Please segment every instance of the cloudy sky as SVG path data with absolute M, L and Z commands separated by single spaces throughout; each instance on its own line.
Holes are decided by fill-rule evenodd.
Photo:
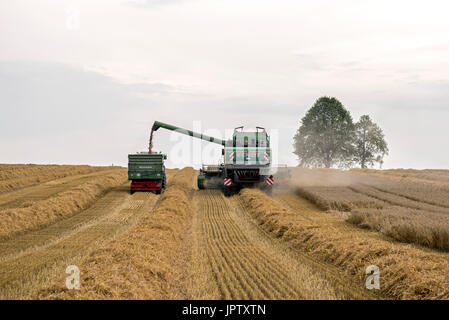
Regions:
M 355 121 L 363 114 L 369 114 L 384 130 L 390 149 L 383 168 L 449 168 L 449 2 L 436 0 L 421 1 L 347 0 L 290 1 L 284 0 L 94 0 L 86 1 L 40 0 L 0 0 L 0 163 L 47 163 L 126 164 L 128 153 L 145 150 L 152 121 L 158 120 L 228 138 L 231 129 L 240 125 L 272 129 L 278 151 L 278 162 L 295 165 L 292 140 L 300 120 L 318 97 L 325 95 L 337 97 L 350 111 Z M 192 152 L 187 158 L 183 149 L 196 150 L 192 142 L 159 130 L 155 137 L 155 148 L 169 154 L 169 166 L 196 165 L 204 161 L 218 161 L 217 148 L 202 143 L 202 152 Z

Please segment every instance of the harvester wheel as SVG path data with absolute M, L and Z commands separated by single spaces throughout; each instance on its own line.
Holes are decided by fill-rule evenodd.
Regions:
M 235 184 L 229 187 L 225 186 L 222 187 L 223 194 L 227 197 L 229 197 L 231 196 L 239 193 L 241 189 L 241 186 Z
M 232 195 L 232 191 L 230 187 L 224 187 L 226 186 L 222 187 L 222 190 L 225 197 L 230 197 Z

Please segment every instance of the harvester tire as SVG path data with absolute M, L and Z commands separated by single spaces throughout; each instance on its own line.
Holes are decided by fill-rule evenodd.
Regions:
M 231 188 L 227 187 L 223 187 L 222 190 L 223 193 L 225 197 L 230 197 L 232 195 L 232 191 Z

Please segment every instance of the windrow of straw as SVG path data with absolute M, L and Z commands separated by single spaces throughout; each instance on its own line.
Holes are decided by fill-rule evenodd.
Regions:
M 310 221 L 288 210 L 274 200 L 255 189 L 243 189 L 240 194 L 242 201 L 254 218 L 264 230 L 287 242 L 298 251 L 307 253 L 319 261 L 333 264 L 340 268 L 341 272 L 359 278 L 361 287 L 365 285 L 365 270 L 370 265 L 377 265 L 380 269 L 381 275 L 380 292 L 382 296 L 398 299 L 449 299 L 449 262 L 439 254 L 426 252 L 408 245 L 404 245 L 383 240 L 367 237 L 349 232 L 342 232 L 330 226 L 322 225 Z
M 449 174 L 449 170 L 441 170 L 438 176 L 436 172 L 428 173 L 423 172 L 410 174 L 403 174 L 404 171 L 408 172 L 408 170 L 390 170 L 390 174 L 386 174 L 382 171 L 367 169 L 361 169 L 346 171 L 331 169 L 315 169 L 293 168 L 292 173 L 291 186 L 304 188 L 306 191 L 311 187 L 348 187 L 352 189 L 362 186 L 368 187 L 412 200 L 444 208 L 449 208 L 449 184 L 445 179 Z
M 293 170 L 294 179 L 289 182 L 290 188 L 302 197 L 314 203 L 324 210 L 331 210 L 346 211 L 343 215 L 340 211 L 340 216 L 350 216 L 347 221 L 361 227 L 377 231 L 401 242 L 418 244 L 431 248 L 447 251 L 449 246 L 449 209 L 448 205 L 449 193 L 449 170 L 406 170 L 402 169 L 392 170 L 355 169 L 347 171 L 324 169 L 303 169 L 297 168 Z
M 417 244 L 432 248 L 449 251 L 449 214 L 432 212 L 394 206 L 378 210 L 376 209 L 358 209 L 351 212 L 347 221 L 360 227 L 374 230 L 391 237 L 398 241 Z
M 102 195 L 107 191 L 122 184 L 127 180 L 126 169 L 122 168 L 117 169 L 104 175 L 92 177 L 89 181 L 71 189 L 64 191 L 44 200 L 34 201 L 30 201 L 26 207 L 6 209 L 0 211 L 0 238 L 6 238 L 18 233 L 40 228 L 56 221 L 72 215 L 90 206 Z
M 111 169 L 111 167 L 95 167 L 84 165 L 80 166 L 70 165 L 0 165 L 0 193 L 13 191 L 25 187 L 45 182 L 52 180 L 75 175 L 86 174 L 96 172 L 103 170 Z
M 375 208 L 379 209 L 384 207 L 385 205 L 382 201 L 366 195 L 355 192 L 348 187 L 340 186 L 311 186 L 307 187 L 296 187 L 296 193 L 314 203 L 323 210 L 329 210 L 350 211 L 356 208 Z
M 412 200 L 446 208 L 449 208 L 449 183 L 443 179 L 449 173 L 441 173 L 439 176 L 434 173 L 430 175 L 425 173 L 411 175 L 407 174 L 400 175 L 396 173 L 404 170 L 394 170 L 395 174 L 385 174 L 381 171 L 371 170 L 351 170 L 348 176 L 353 176 L 352 183 L 356 181 L 362 184 L 378 189 L 379 191 L 386 192 Z
M 156 208 L 141 219 L 138 224 L 127 232 L 93 251 L 83 260 L 79 266 L 81 274 L 80 290 L 66 290 L 63 278 L 38 293 L 39 299 L 177 299 L 185 297 L 183 282 L 185 277 L 188 273 L 186 269 L 191 255 L 186 248 L 184 240 L 191 227 L 193 214 L 190 200 L 193 190 L 193 183 L 195 171 L 191 168 L 186 168 L 174 173 Z
M 38 175 L 44 173 L 55 172 L 59 171 L 60 172 L 72 169 L 86 170 L 86 169 L 94 171 L 105 167 L 94 167 L 86 165 L 49 165 L 27 164 L 0 164 L 0 181 L 7 180 L 29 176 Z

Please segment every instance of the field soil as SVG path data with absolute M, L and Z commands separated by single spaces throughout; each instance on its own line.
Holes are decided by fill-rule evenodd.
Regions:
M 304 299 L 449 299 L 449 254 L 445 249 L 444 234 L 437 233 L 433 218 L 440 217 L 438 226 L 445 222 L 447 204 L 444 194 L 448 192 L 449 174 L 444 171 L 306 170 L 293 168 L 291 178 L 278 179 L 273 195 L 269 196 L 257 189 L 244 189 L 237 195 L 225 198 L 219 190 L 198 190 L 195 183 L 197 172 L 191 168 L 168 170 L 167 190 L 161 195 L 141 192 L 130 195 L 125 168 L 68 167 L 65 171 L 64 166 L 54 168 L 42 167 L 47 174 L 41 183 L 31 182 L 13 190 L 0 191 L 0 299 Z M 40 173 L 35 167 L 19 166 L 14 174 L 13 165 L 0 165 L 0 184 L 11 179 L 18 181 L 23 176 Z M 373 264 L 380 268 L 380 290 L 368 290 L 365 285 L 366 268 Z M 66 267 L 76 265 L 80 271 L 80 290 L 69 290 L 66 286 Z M 398 236 L 404 225 L 420 234 L 418 238 Z M 426 241 L 428 234 L 433 234 L 433 241 Z

